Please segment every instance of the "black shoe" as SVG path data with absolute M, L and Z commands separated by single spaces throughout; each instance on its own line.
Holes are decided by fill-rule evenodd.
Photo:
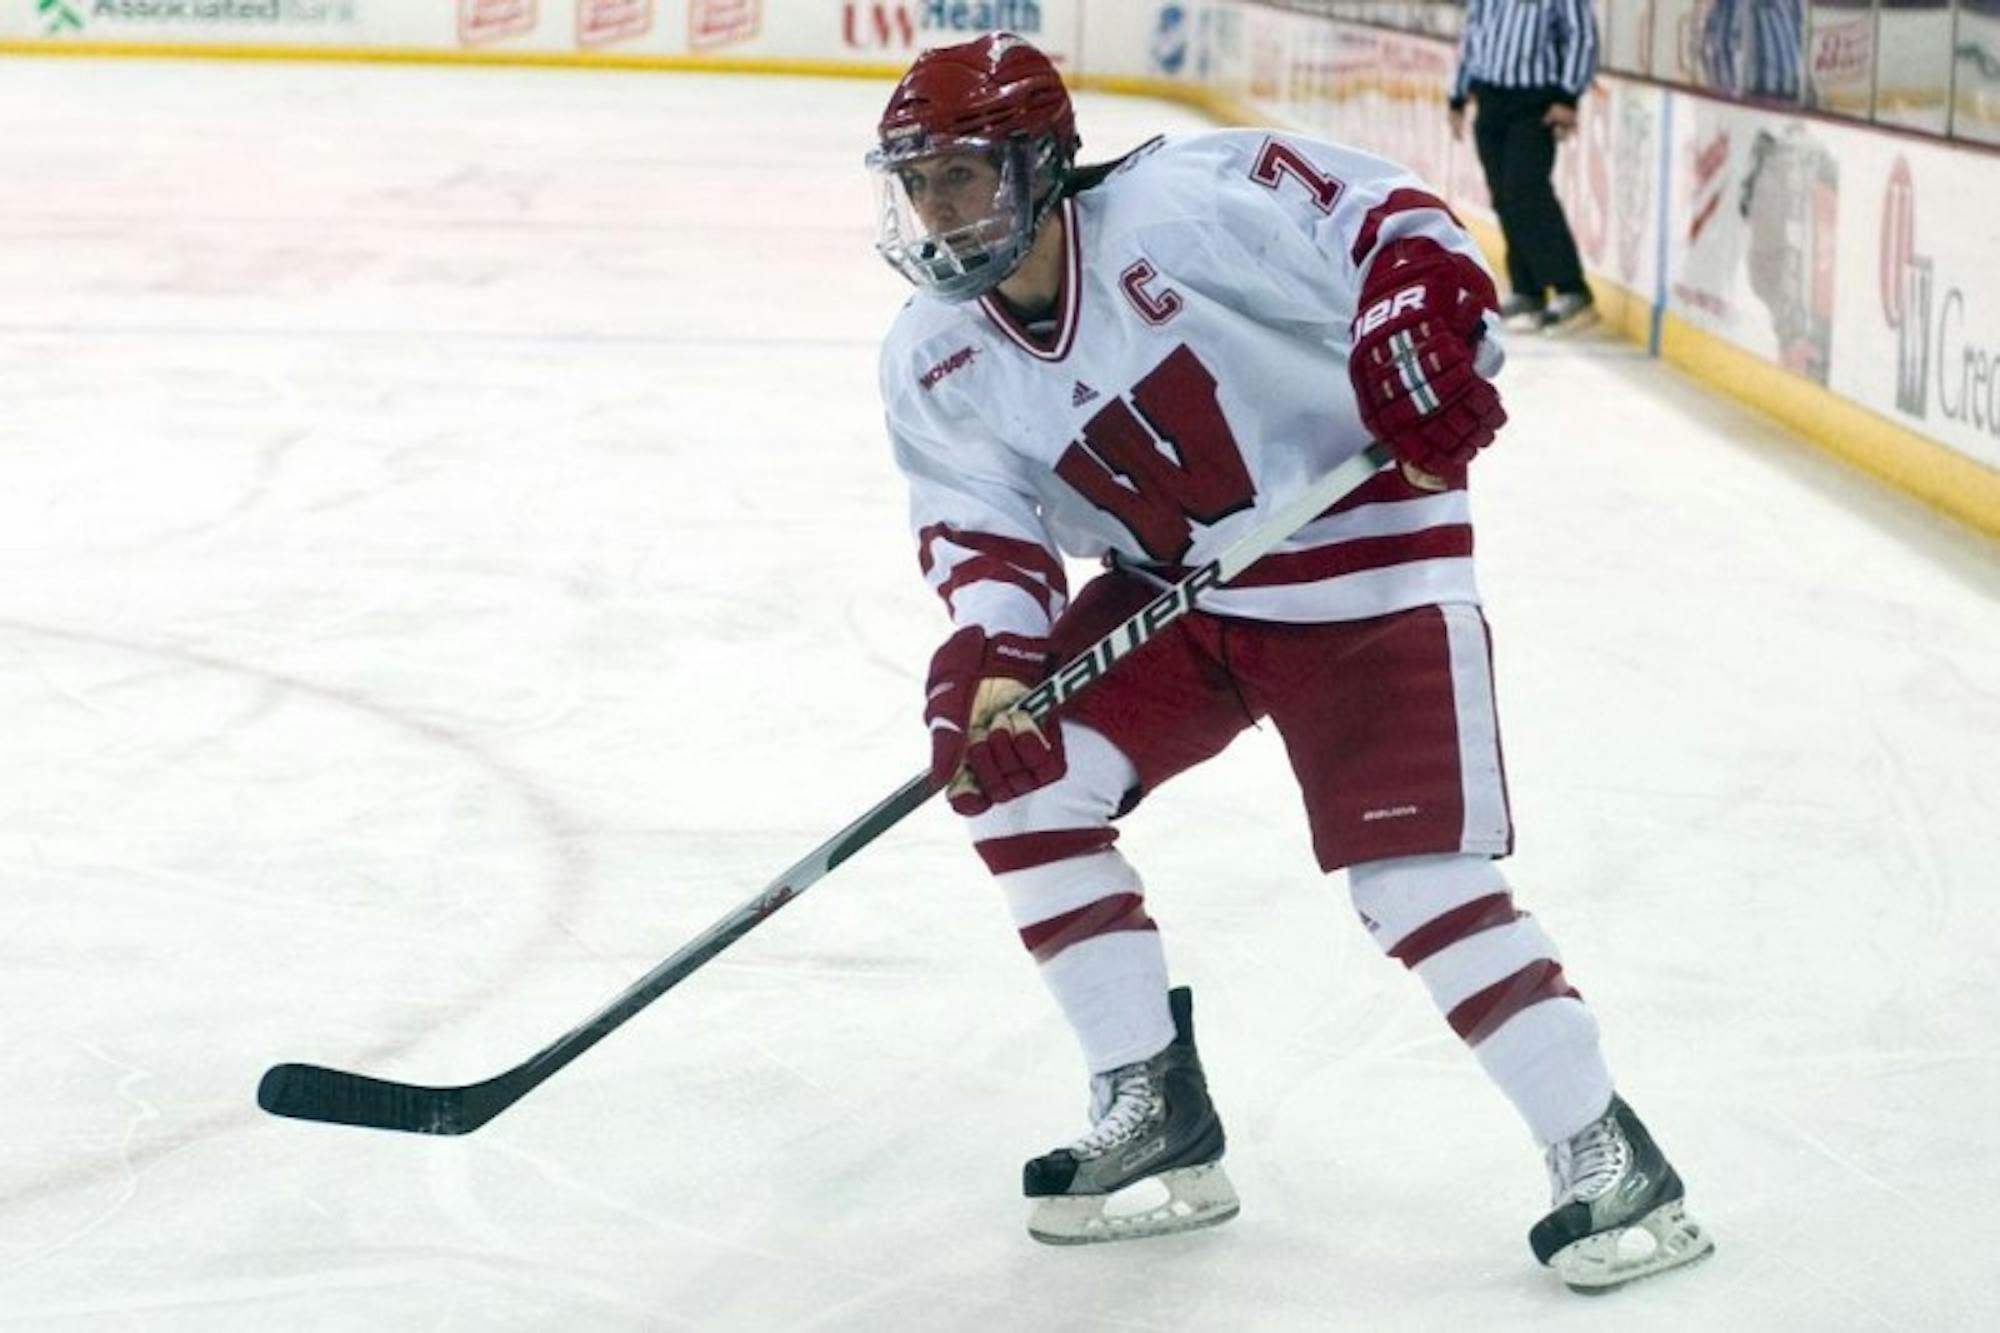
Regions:
M 1503 329 L 1519 331 L 1531 331 L 1540 328 L 1544 313 L 1544 303 L 1537 297 L 1516 293 L 1505 298 L 1500 304 L 1498 314 Z
M 1591 295 L 1587 292 L 1560 293 L 1551 300 L 1542 314 L 1540 328 L 1544 336 L 1561 337 L 1592 327 L 1599 322 L 1599 315 Z

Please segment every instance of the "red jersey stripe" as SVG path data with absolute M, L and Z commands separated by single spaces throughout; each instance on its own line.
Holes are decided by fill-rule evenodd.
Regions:
M 1384 201 L 1367 213 L 1351 252 L 1351 258 L 1357 266 L 1375 249 L 1381 230 L 1391 217 L 1398 213 L 1427 209 L 1442 211 L 1454 226 L 1463 227 L 1445 201 L 1433 194 L 1420 190 L 1404 188 L 1392 191 Z
M 1055 593 L 1043 582 L 1010 563 L 989 556 L 976 556 L 956 565 L 949 576 L 938 588 L 939 594 L 956 615 L 953 599 L 956 593 L 971 585 L 984 582 L 997 582 L 1019 587 L 1037 599 L 1046 615 L 1053 616 Z
M 1379 471 L 1369 480 L 1322 512 L 1321 517 L 1338 514 L 1376 503 L 1391 503 L 1425 498 L 1441 493 L 1420 488 L 1409 482 L 1399 467 L 1392 464 Z M 1446 491 L 1466 489 L 1462 480 L 1447 487 Z
M 1473 549 L 1473 531 L 1469 524 L 1448 524 L 1409 533 L 1347 540 L 1301 552 L 1266 555 L 1230 585 L 1237 588 L 1282 586 L 1316 582 L 1354 573 L 1424 560 L 1471 556 Z
M 935 545 L 940 541 L 1001 559 L 1043 579 L 1059 592 L 1067 594 L 1066 572 L 1061 562 L 1038 543 L 989 533 L 955 528 L 944 524 L 925 526 L 919 533 L 919 560 L 922 571 L 928 575 L 936 563 Z
M 1303 585 L 1333 579 L 1344 575 L 1425 560 L 1471 556 L 1473 549 L 1473 533 L 1470 524 L 1444 524 L 1411 532 L 1336 541 L 1304 551 L 1266 555 L 1228 585 L 1230 589 Z M 1173 583 L 1185 578 L 1190 571 L 1182 566 L 1148 567 L 1157 576 Z

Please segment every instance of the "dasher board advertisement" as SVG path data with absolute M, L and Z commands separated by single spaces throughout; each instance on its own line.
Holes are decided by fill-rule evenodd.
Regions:
M 614 51 L 648 55 L 783 59 L 885 67 L 905 65 L 918 51 L 998 28 L 1019 32 L 1063 64 L 1076 68 L 1083 37 L 1083 0 L 431 0 L 425 4 L 402 0 L 0 0 L 0 38 L 79 42 L 434 50 Z M 1140 23 L 1132 16 L 1108 22 L 1107 37 L 1120 38 Z

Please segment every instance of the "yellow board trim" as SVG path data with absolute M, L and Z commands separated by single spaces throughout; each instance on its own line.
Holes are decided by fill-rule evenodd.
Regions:
M 605 51 L 540 51 L 499 48 L 440 49 L 400 47 L 326 47 L 278 44 L 201 43 L 148 43 L 17 39 L 0 39 L 0 55 L 118 58 L 199 59 L 536 67 L 766 75 L 894 80 L 905 72 L 907 63 L 877 64 L 802 58 L 692 56 Z M 1264 119 L 1242 104 L 1212 90 L 1158 77 L 1080 74 L 1067 77 L 1073 87 L 1121 95 L 1149 97 L 1191 107 L 1224 124 L 1260 124 Z
M 1989 536 L 2000 537 L 2000 472 L 1916 433 L 1817 384 L 1777 368 L 1717 336 L 1667 314 L 1662 323 L 1661 357 L 1709 386 L 1772 417 L 1814 445 Z
M 893 80 L 906 71 L 906 63 L 870 63 L 802 58 L 693 56 L 606 51 L 543 51 L 500 48 L 324 47 L 303 45 L 222 43 L 150 43 L 21 39 L 0 39 L 0 55 L 117 58 L 199 59 L 540 67 L 795 76 Z M 1250 124 L 1266 120 L 1244 105 L 1212 90 L 1158 77 L 1083 74 L 1068 76 L 1072 87 L 1122 95 L 1148 97 L 1193 107 L 1221 123 Z
M 1661 357 L 1711 388 L 1773 418 L 1814 445 L 1989 536 L 2000 538 L 2000 472 L 1752 355 L 1670 314 L 1661 320 Z M 488 49 L 350 48 L 215 43 L 156 44 L 0 39 L 0 55 L 319 61 L 535 67 L 885 79 L 898 78 L 904 66 L 806 59 L 728 58 L 603 52 Z M 1076 87 L 1117 94 L 1150 97 L 1192 107 L 1220 124 L 1258 124 L 1266 120 L 1245 105 L 1215 91 L 1158 78 L 1084 75 L 1073 80 Z M 1606 327 L 1628 340 L 1647 346 L 1652 339 L 1653 307 L 1644 295 L 1600 279 L 1592 283 Z M 1468 226 L 1497 269 L 1504 250 L 1496 227 L 1473 220 Z
M 1710 389 L 1768 416 L 1813 445 L 1988 536 L 2000 539 L 2000 472 L 1742 349 L 1667 312 L 1661 319 L 1660 356 Z M 1650 301 L 1639 293 L 1593 276 L 1592 287 L 1607 328 L 1643 346 L 1651 343 L 1653 311 Z M 1468 227 L 1498 272 L 1505 246 L 1496 226 L 1473 220 Z
M 500 48 L 446 49 L 395 47 L 322 47 L 301 45 L 217 43 L 148 43 L 15 39 L 0 39 L 0 55 L 412 64 L 556 68 L 693 73 L 714 73 L 893 80 L 905 73 L 906 63 L 876 64 L 803 58 L 719 57 L 599 51 L 535 51 Z M 1113 94 L 1147 97 L 1191 107 L 1223 125 L 1260 124 L 1266 120 L 1245 105 L 1212 90 L 1158 77 L 1080 74 L 1068 76 L 1072 87 Z
M 893 79 L 902 75 L 904 65 L 866 64 L 828 60 L 764 58 L 744 59 L 603 51 L 537 51 L 500 48 L 444 49 L 397 47 L 322 47 L 276 44 L 195 43 L 136 43 L 0 39 L 0 55 L 334 62 L 533 67 L 712 73 L 756 73 L 791 76 Z

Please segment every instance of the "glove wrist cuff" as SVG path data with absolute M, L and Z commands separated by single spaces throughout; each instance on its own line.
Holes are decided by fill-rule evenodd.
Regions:
M 1029 686 L 1037 685 L 1047 676 L 1049 665 L 1049 644 L 1047 638 L 1007 633 L 1001 633 L 985 637 L 982 647 L 978 674 L 982 677 L 1002 677 Z

